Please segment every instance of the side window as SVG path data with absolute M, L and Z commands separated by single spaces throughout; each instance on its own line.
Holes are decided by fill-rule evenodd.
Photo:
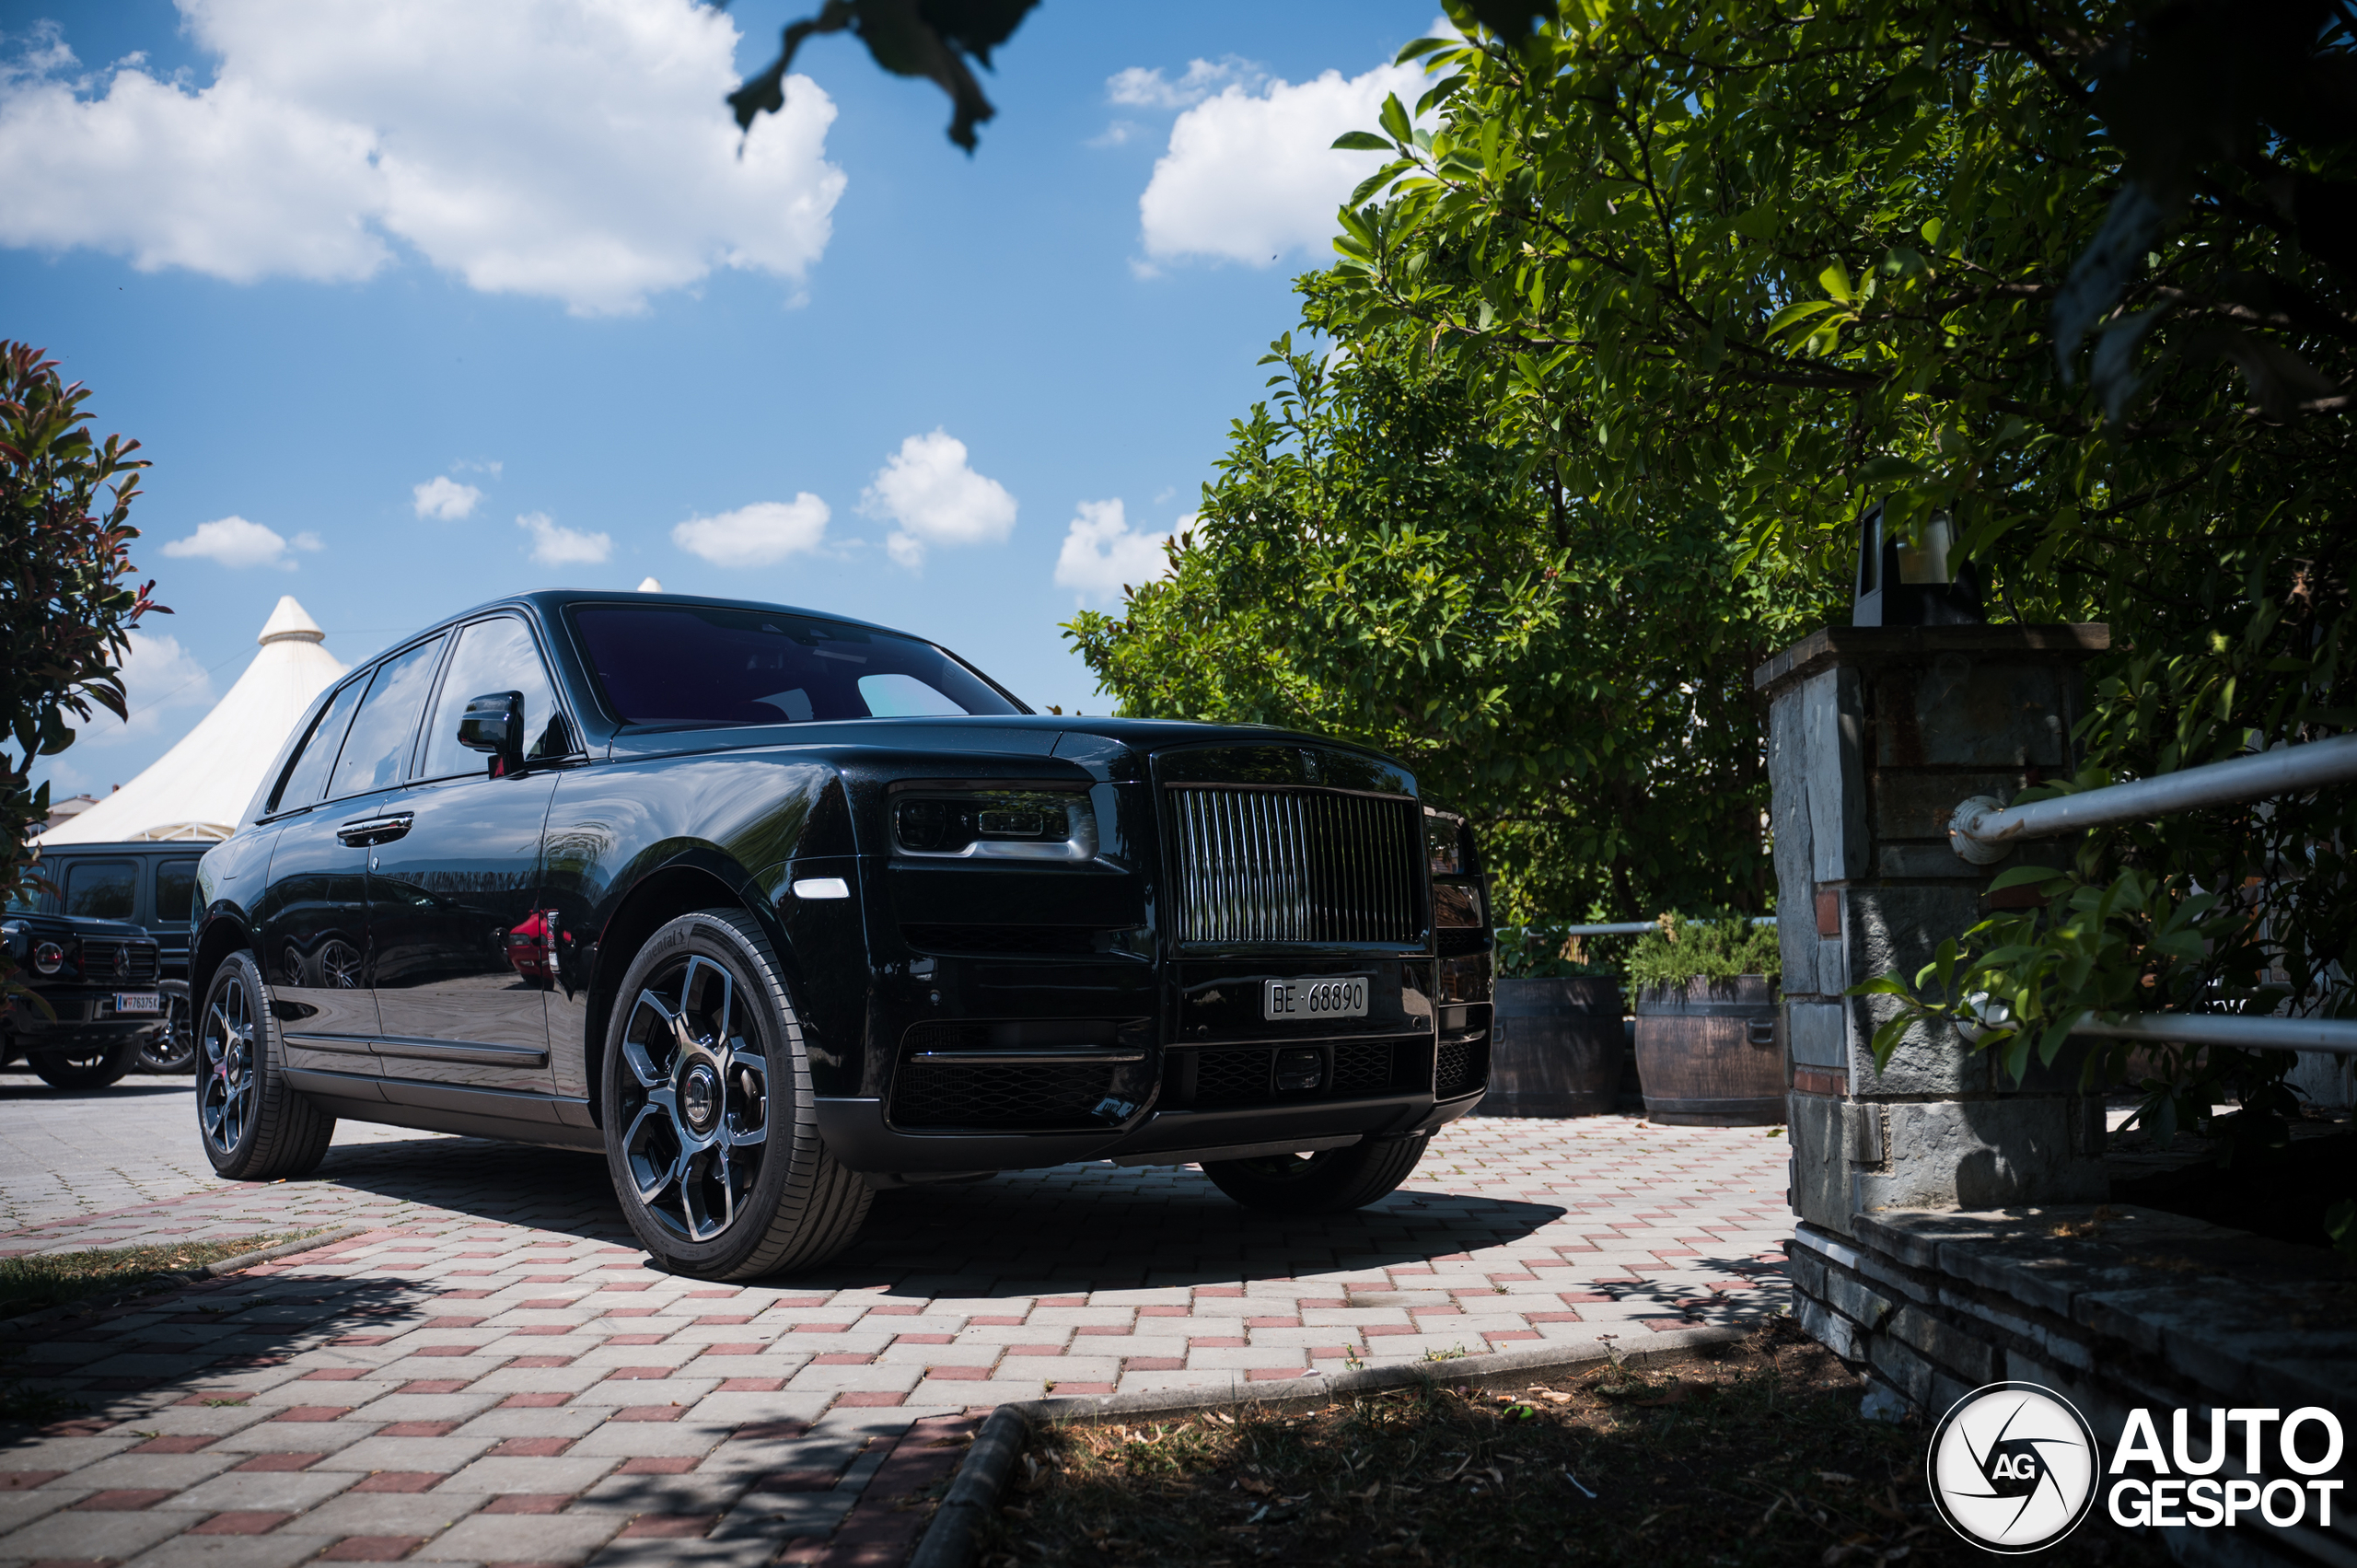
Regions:
M 331 799 L 391 787 L 402 783 L 402 765 L 408 758 L 444 638 L 437 637 L 384 662 L 376 672 L 354 721 L 332 774 L 329 794 Z
M 968 712 L 919 678 L 900 671 L 861 676 L 855 685 L 872 717 L 886 717 L 957 715 Z
M 474 697 L 505 691 L 519 692 L 523 698 L 525 752 L 528 761 L 563 756 L 574 749 L 547 674 L 528 627 L 515 617 L 502 616 L 464 626 L 442 683 L 434 718 L 428 731 L 422 778 L 438 778 L 485 772 L 486 758 L 459 745 L 457 733 L 468 703 Z
M 366 680 L 354 679 L 337 691 L 294 757 L 278 790 L 273 796 L 266 808 L 270 812 L 309 806 L 319 799 L 354 709 L 366 688 Z
M 80 861 L 68 865 L 64 880 L 64 912 L 68 915 L 127 921 L 135 918 L 136 867 L 133 863 L 121 861 Z
M 155 900 L 155 919 L 160 923 L 186 923 L 192 917 L 198 862 L 195 858 L 160 861 L 156 871 Z

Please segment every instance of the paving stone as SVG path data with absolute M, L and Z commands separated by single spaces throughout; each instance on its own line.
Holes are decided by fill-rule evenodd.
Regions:
M 412 1554 L 419 1561 L 522 1563 L 581 1563 L 620 1531 L 623 1521 L 620 1516 L 595 1513 L 585 1515 L 496 1515 L 477 1512 L 442 1533 Z
M 353 1535 L 431 1537 L 482 1507 L 484 1494 L 423 1491 L 412 1493 L 369 1492 L 354 1490 L 328 1500 L 300 1516 L 288 1527 L 305 1534 L 338 1538 Z
M 348 1471 L 303 1470 L 287 1472 L 238 1471 L 215 1477 L 180 1493 L 173 1506 L 215 1510 L 277 1510 L 299 1512 L 318 1504 L 350 1486 L 354 1477 Z
M 132 1560 L 136 1568 L 288 1568 L 309 1560 L 331 1544 L 329 1537 L 273 1532 L 265 1535 L 238 1536 L 187 1534 L 160 1543 Z

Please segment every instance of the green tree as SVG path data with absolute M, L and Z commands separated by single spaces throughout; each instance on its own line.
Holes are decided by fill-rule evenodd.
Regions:
M 1903 528 L 1945 511 L 1994 591 L 2000 620 L 2109 620 L 2123 651 L 2097 669 L 2081 786 L 2347 729 L 2356 709 L 2346 630 L 2351 542 L 2348 385 L 2357 354 L 2357 296 L 2351 293 L 2350 38 L 2345 12 L 2319 6 L 1840 3 L 1796 11 L 1768 1 L 1575 0 L 1529 39 L 1422 40 L 1432 90 L 1341 143 L 1394 154 L 1341 215 L 1343 260 L 1307 318 L 1345 343 L 1395 334 L 1480 397 L 1483 428 L 1613 527 L 1674 513 L 1735 530 L 1741 562 L 1846 582 L 1859 510 L 1881 497 Z M 2081 1009 L 2357 1005 L 2325 977 L 2357 968 L 2357 913 L 2346 849 L 2357 832 L 2357 791 L 2249 810 L 2199 813 L 2094 836 L 2038 911 L 1977 931 L 1946 973 L 1899 977 L 1892 1028 L 1983 991 L 2012 1010 L 1991 1044 L 2051 1058 Z M 2284 1061 L 2201 1049 L 2177 1052 L 2154 1109 L 2193 1104 L 2236 1077 L 2261 1095 Z
M 1239 422 L 1167 580 L 1133 588 L 1118 617 L 1084 611 L 1067 633 L 1125 714 L 1282 725 L 1353 738 L 1409 760 L 1428 796 L 1465 808 L 1481 827 L 1509 915 L 1640 916 L 1666 908 L 1765 910 L 1773 900 L 1761 819 L 1768 800 L 1751 668 L 1830 608 L 1823 590 L 1761 567 L 1737 573 L 1733 532 L 1685 505 L 1615 521 L 1533 470 L 1527 447 L 1492 435 L 1486 399 L 1416 359 L 1401 332 L 1363 333 L 1331 367 L 1283 340 L 1271 347 L 1276 398 Z M 1329 285 L 1306 280 L 1313 302 Z
M 0 618 L 5 618 L 5 737 L 0 737 L 0 835 L 5 835 L 6 859 L 0 863 L 0 905 L 23 897 L 36 870 L 30 840 L 49 812 L 49 786 L 30 784 L 36 759 L 62 751 L 74 740 L 73 720 L 87 721 L 93 704 L 127 717 L 121 669 L 131 631 L 147 613 L 170 613 L 150 597 L 154 583 L 134 588 L 128 546 L 139 532 L 126 521 L 145 460 L 133 457 L 139 444 L 113 435 L 99 442 L 88 429 L 86 388 L 64 383 L 55 363 L 29 344 L 0 341 Z M 0 987 L 15 988 L 13 961 L 0 949 Z

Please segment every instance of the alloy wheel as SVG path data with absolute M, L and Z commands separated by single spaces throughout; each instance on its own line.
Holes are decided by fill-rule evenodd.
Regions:
M 251 1122 L 255 1092 L 256 1016 L 243 980 L 235 974 L 225 980 L 209 1001 L 197 1042 L 203 1054 L 199 1075 L 199 1122 L 208 1144 L 224 1156 L 234 1155 Z
M 628 1074 L 622 1098 L 623 1149 L 633 1190 L 645 1209 L 667 1228 L 694 1242 L 710 1241 L 723 1235 L 747 1208 L 768 1140 L 769 1061 L 752 1014 L 726 970 L 707 958 L 693 955 L 656 972 L 634 1001 L 621 1047 Z

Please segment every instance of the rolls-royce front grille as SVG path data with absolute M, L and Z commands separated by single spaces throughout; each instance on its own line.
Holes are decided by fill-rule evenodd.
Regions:
M 151 985 L 158 976 L 158 950 L 153 943 L 87 938 L 80 943 L 81 976 L 87 984 L 120 983 L 136 985 Z
M 1179 787 L 1169 791 L 1178 900 L 1178 939 L 1183 943 L 1369 943 L 1414 945 L 1422 935 L 1421 808 L 1415 802 L 1325 790 L 1226 787 Z

